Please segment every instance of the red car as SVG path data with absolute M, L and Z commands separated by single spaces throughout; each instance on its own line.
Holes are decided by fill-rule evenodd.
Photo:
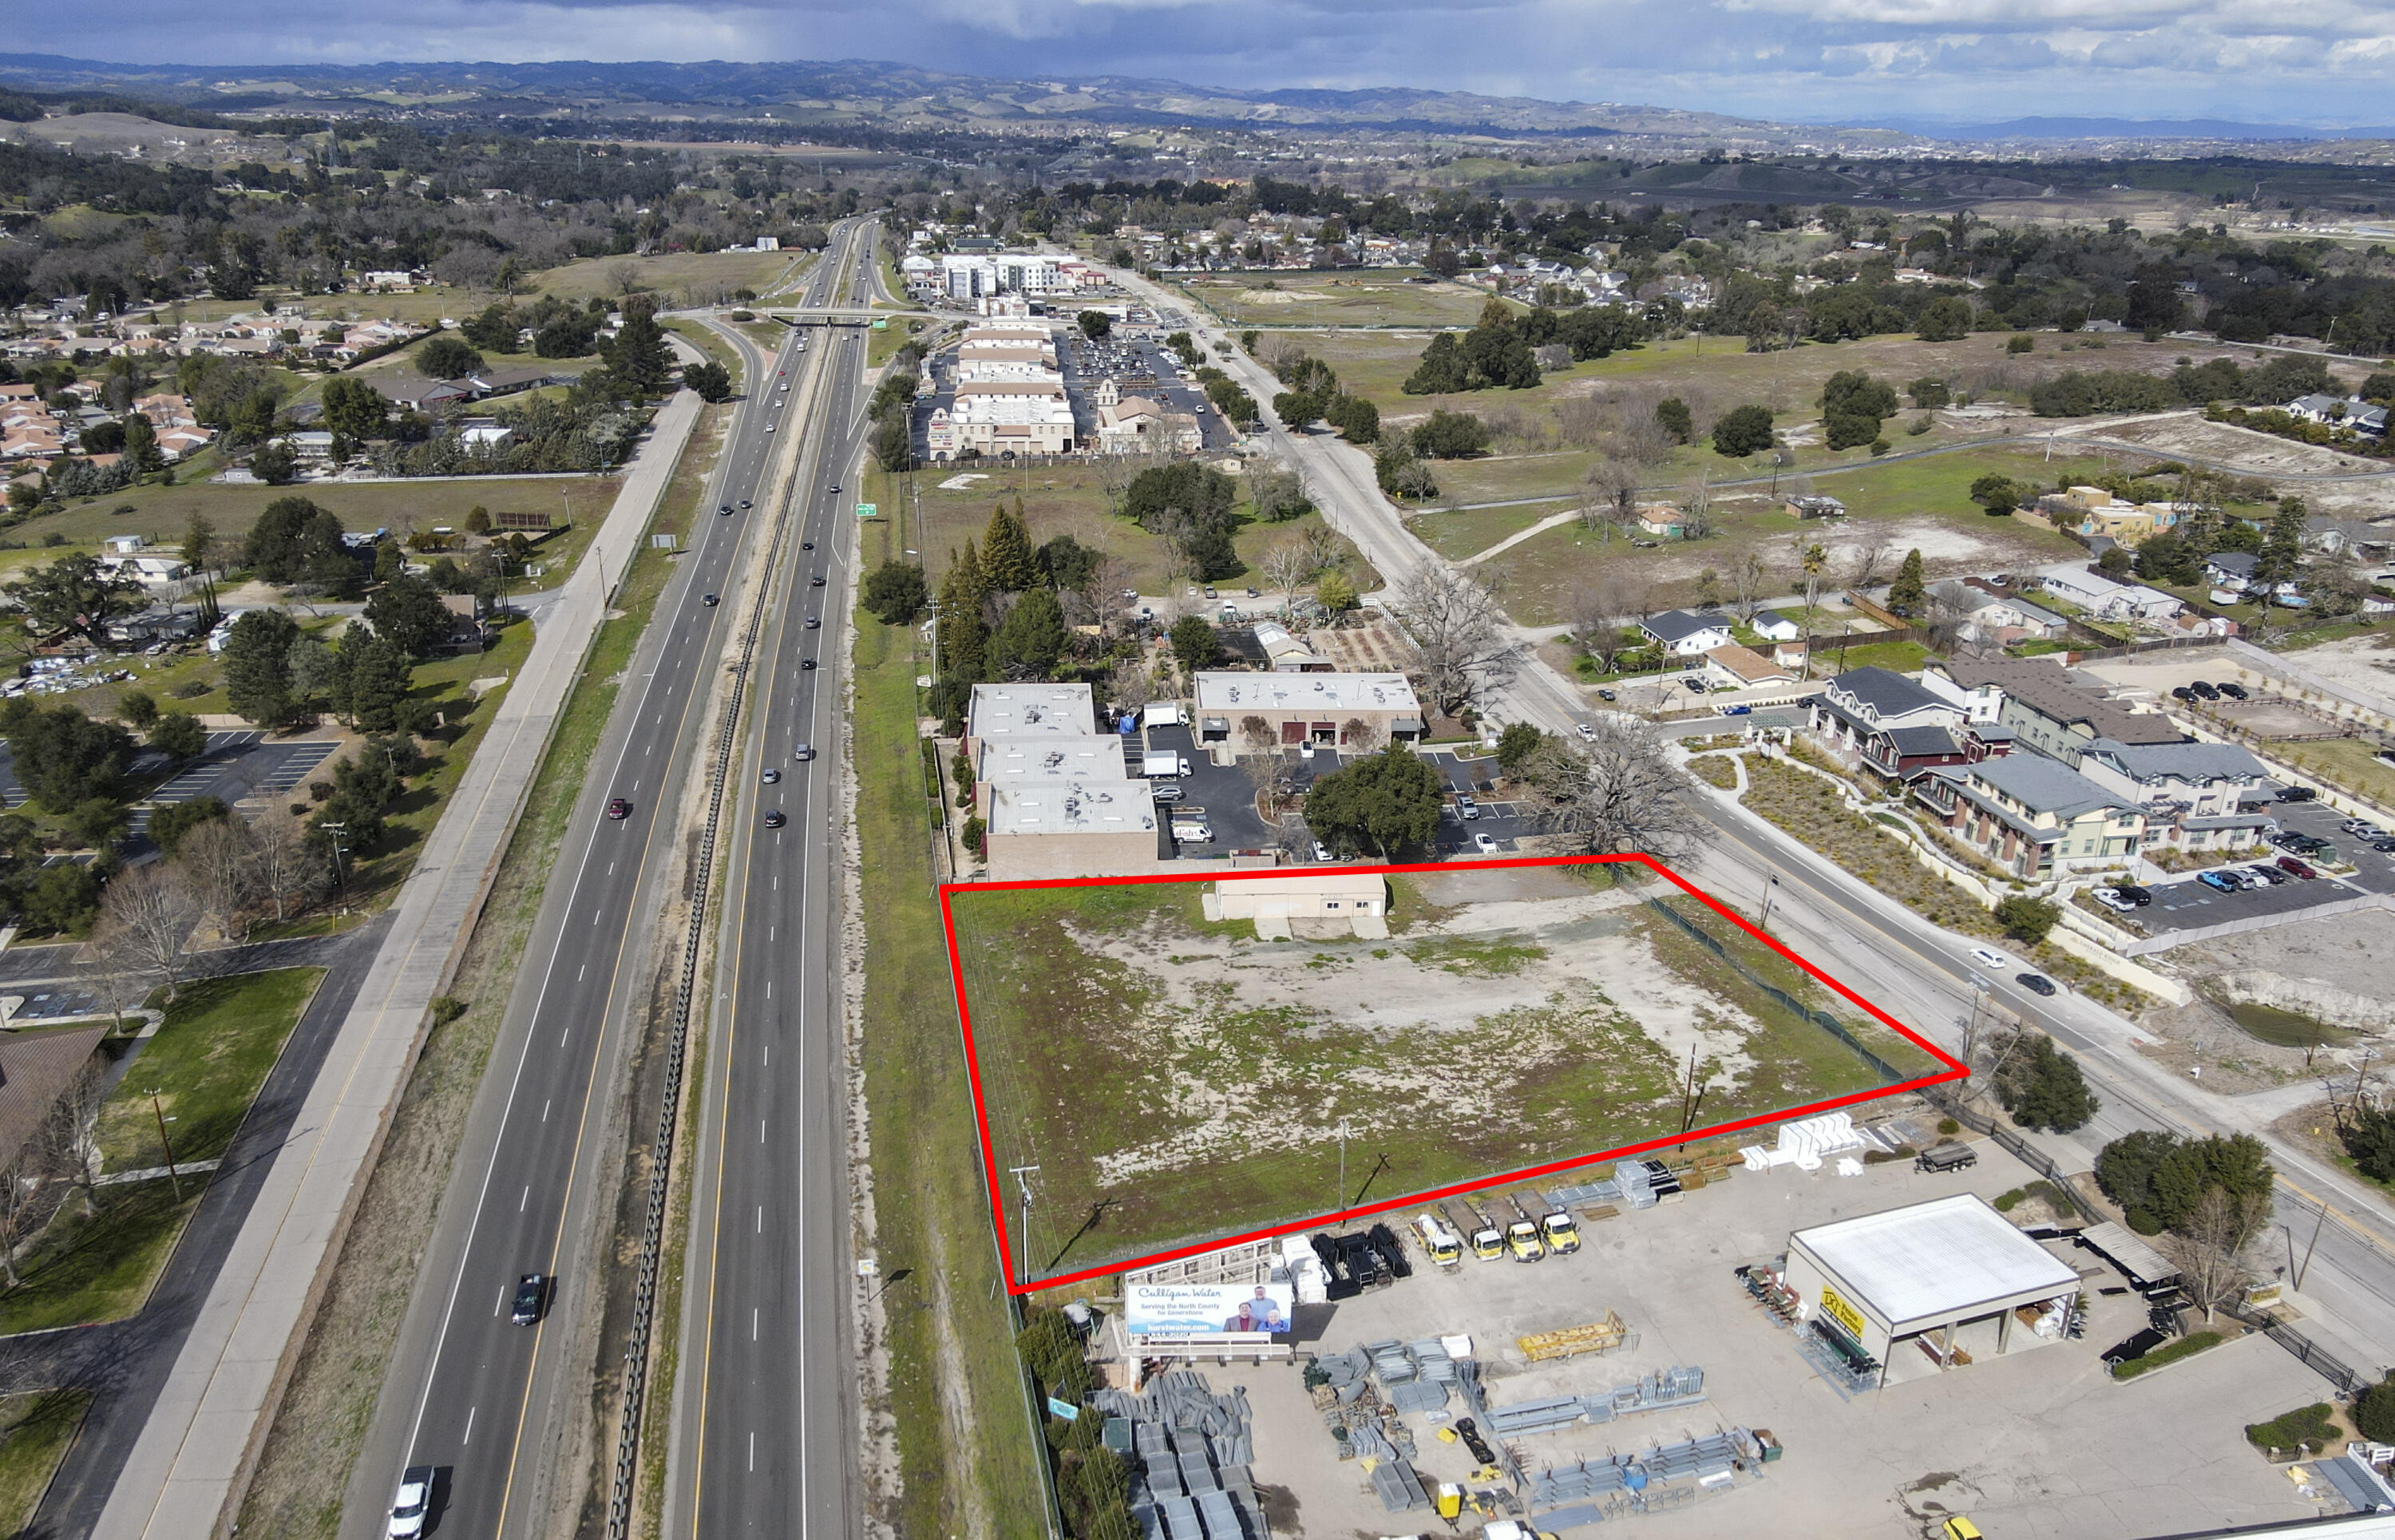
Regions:
M 625 798 L 617 797 L 610 800 L 606 809 L 606 816 L 612 820 L 621 820 L 628 817 L 631 810 L 631 803 Z
M 2307 863 L 2293 856 L 2283 856 L 2275 863 L 2278 868 L 2299 879 L 2310 880 L 2318 876 L 2317 871 Z

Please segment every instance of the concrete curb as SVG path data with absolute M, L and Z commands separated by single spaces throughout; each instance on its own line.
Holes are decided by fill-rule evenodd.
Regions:
M 199 1540 L 224 1531 L 253 1470 L 295 1361 L 302 1327 L 312 1313 L 351 1216 L 430 1022 L 430 1004 L 449 984 L 570 690 L 700 413 L 696 396 L 681 391 L 662 409 L 589 551 L 563 589 L 394 905 L 394 920 L 298 1117 L 226 1259 L 94 1532 L 99 1540 Z

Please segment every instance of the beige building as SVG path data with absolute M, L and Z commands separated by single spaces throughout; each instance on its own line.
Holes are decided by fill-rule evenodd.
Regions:
M 1203 671 L 1197 674 L 1195 695 L 1199 744 L 1245 748 L 1250 719 L 1261 720 L 1278 744 L 1310 743 L 1360 748 L 1359 737 L 1376 747 L 1393 741 L 1416 741 L 1426 734 L 1422 712 L 1410 684 L 1402 673 L 1307 673 Z
M 978 769 L 982 763 L 985 747 L 993 739 L 1045 741 L 1098 737 L 1092 692 L 1087 684 L 1006 683 L 975 684 L 969 701 L 963 747 Z
M 1384 878 L 1378 872 L 1334 866 L 1310 868 L 1291 874 L 1219 881 L 1202 897 L 1203 913 L 1210 922 L 1252 920 L 1260 939 L 1286 938 L 1291 935 L 1290 922 L 1316 920 L 1350 923 L 1357 937 L 1372 939 L 1386 937 L 1387 891 Z
M 1119 779 L 997 786 L 990 791 L 985 823 L 987 869 L 992 880 L 1008 881 L 1046 878 L 1132 875 L 1158 869 L 1159 843 L 1156 807 L 1148 782 Z
M 973 760 L 977 807 L 987 809 L 993 790 L 1100 782 L 1127 777 L 1123 739 L 1104 734 L 1086 737 L 999 737 L 983 741 Z
M 1195 454 L 1204 446 L 1202 430 L 1195 415 L 1170 411 L 1157 401 L 1141 395 L 1125 395 L 1115 378 L 1103 379 L 1091 397 L 1098 411 L 1097 450 L 1102 454 Z

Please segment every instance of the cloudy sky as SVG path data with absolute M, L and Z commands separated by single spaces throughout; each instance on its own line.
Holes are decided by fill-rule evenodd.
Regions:
M 404 7 L 348 0 L 253 0 L 238 7 L 208 7 L 205 24 L 161 0 L 93 0 L 46 17 L 39 44 L 23 36 L 4 46 L 126 61 L 254 63 L 305 60 L 353 63 L 390 60 L 884 59 L 973 73 L 1038 77 L 1129 73 L 1239 87 L 1401 86 L 1674 106 L 1803 121 L 1912 117 L 1986 121 L 2034 115 L 2228 118 L 2324 126 L 2383 125 L 2395 118 L 2395 0 L 417 0 Z

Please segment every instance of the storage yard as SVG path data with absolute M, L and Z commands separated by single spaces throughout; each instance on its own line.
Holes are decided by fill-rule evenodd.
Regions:
M 1935 1061 L 1693 901 L 1562 869 L 1484 870 L 1455 890 L 1397 887 L 1383 917 L 1290 919 L 1292 940 L 1258 941 L 1255 922 L 1205 920 L 1206 883 L 952 893 L 958 955 L 998 1168 L 1031 1167 L 1029 1225 L 1010 1182 L 1009 1235 L 1037 1278 L 1127 1261 L 1168 1245 L 1260 1228 L 1886 1085 L 1937 1069 Z
M 2085 1294 L 2081 1335 L 2017 1325 L 2015 1351 L 1938 1356 L 1910 1339 L 1891 1349 L 1913 1358 L 1886 1388 L 1859 1388 L 1746 1287 L 1740 1268 L 1786 1259 L 1793 1234 L 1814 1230 L 1822 1252 L 1846 1265 L 1854 1234 L 1876 1235 L 1888 1215 L 1933 1243 L 1958 1214 L 1993 1216 L 1985 1202 L 2034 1175 L 1991 1144 L 1975 1144 L 1976 1162 L 1939 1172 L 1885 1158 L 1846 1176 L 1791 1162 L 1759 1170 L 1727 1160 L 1700 1188 L 1576 1210 L 1580 1250 L 1530 1263 L 1464 1256 L 1446 1268 L 1413 1236 L 1401 1242 L 1410 1275 L 1327 1303 L 1296 1305 L 1293 1331 L 1262 1361 L 1152 1361 L 1148 1395 L 1100 1392 L 1102 1411 L 1150 1414 L 1133 1455 L 1136 1510 L 1152 1537 L 1308 1540 L 1442 1533 L 1442 1483 L 1462 1533 L 1611 1533 L 1689 1537 L 1742 1533 L 1917 1537 L 1956 1513 L 2006 1540 L 2173 1533 L 2341 1512 L 2334 1495 L 2317 1501 L 2242 1438 L 2243 1425 L 2323 1399 L 2325 1382 L 2264 1336 L 2240 1336 L 2158 1373 L 2116 1382 L 2099 1358 L 2106 1346 L 2145 1325 L 2148 1307 L 2118 1267 L 2066 1238 L 1963 1236 L 1974 1246 L 2016 1247 Z M 1914 1251 L 1893 1281 L 1905 1288 L 1970 1284 L 1980 1263 Z M 1887 1138 L 1928 1137 L 1928 1114 L 1886 1123 Z M 1119 1322 L 1098 1327 L 1092 1347 L 1120 1353 Z M 1204 1411 L 1176 1431 L 1172 1406 Z M 1119 1386 L 1129 1367 L 1119 1357 L 1103 1366 Z M 1246 1528 L 1215 1530 L 1227 1513 Z

